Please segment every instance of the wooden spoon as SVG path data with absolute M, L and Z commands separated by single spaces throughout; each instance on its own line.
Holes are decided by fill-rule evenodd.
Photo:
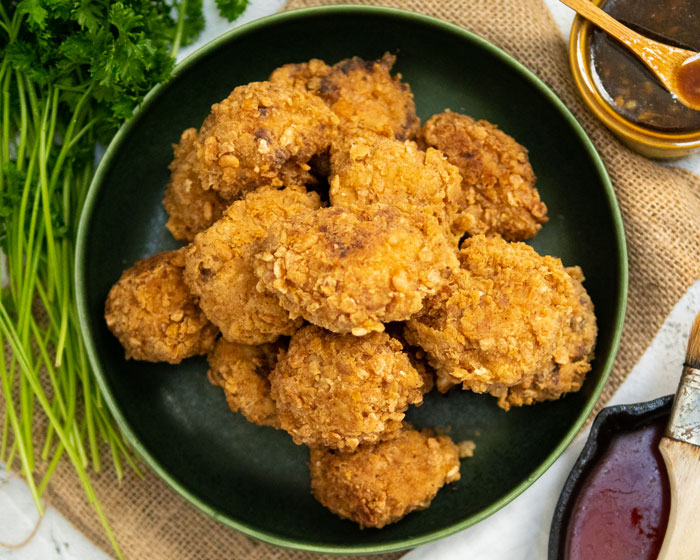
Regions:
M 667 90 L 681 103 L 695 110 L 700 110 L 700 53 L 678 48 L 649 39 L 625 26 L 588 0 L 559 0 L 563 3 L 617 39 L 633 52 L 652 71 Z

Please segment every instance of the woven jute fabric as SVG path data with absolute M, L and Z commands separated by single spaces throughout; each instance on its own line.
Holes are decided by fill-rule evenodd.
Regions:
M 630 283 L 628 308 L 621 346 L 611 377 L 600 403 L 607 401 L 646 349 L 673 306 L 700 275 L 700 178 L 684 170 L 662 166 L 630 152 L 606 131 L 579 101 L 570 77 L 566 46 L 546 6 L 539 0 L 389 0 L 372 3 L 424 13 L 452 22 L 477 33 L 504 49 L 543 79 L 569 107 L 588 132 L 607 165 L 623 215 L 629 251 Z M 254 541 L 210 519 L 178 496 L 148 469 L 142 479 L 130 473 L 119 483 L 113 471 L 109 469 L 94 478 L 95 489 L 127 558 L 139 560 L 207 560 L 224 559 L 267 560 L 297 560 L 324 557 L 305 553 L 283 550 Z M 50 502 L 80 530 L 106 551 L 111 551 L 92 508 L 86 501 L 81 487 L 69 464 L 63 461 L 54 477 L 50 489 Z M 334 4 L 323 0 L 291 0 L 286 9 Z M 398 558 L 399 552 L 374 558 Z M 351 0 L 352 5 L 366 3 Z

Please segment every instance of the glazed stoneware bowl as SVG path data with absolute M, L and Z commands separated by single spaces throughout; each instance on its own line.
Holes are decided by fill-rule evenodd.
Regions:
M 619 340 L 625 308 L 627 281 L 626 249 L 620 215 L 608 176 L 593 146 L 571 114 L 546 86 L 512 58 L 477 36 L 449 24 L 407 12 L 367 7 L 334 7 L 281 14 L 243 26 L 215 40 L 181 63 L 170 81 L 151 92 L 137 115 L 119 131 L 103 158 L 88 195 L 80 227 L 77 260 L 78 301 L 81 320 L 92 363 L 107 402 L 120 427 L 148 465 L 194 505 L 231 527 L 272 544 L 313 551 L 371 553 L 404 549 L 449 535 L 479 522 L 515 498 L 546 470 L 573 438 L 592 409 L 608 376 Z M 449 428 L 454 441 L 475 440 L 476 456 L 462 462 L 460 482 L 440 492 L 429 509 L 411 514 L 399 522 L 379 530 L 363 530 L 325 510 L 310 494 L 307 448 L 296 446 L 285 432 L 254 425 L 228 410 L 222 391 L 208 384 L 206 358 L 192 358 L 177 366 L 126 361 L 122 348 L 106 327 L 103 316 L 105 296 L 123 271 L 138 259 L 179 245 L 164 227 L 166 216 L 161 203 L 168 178 L 173 146 L 183 129 L 200 125 L 214 103 L 226 97 L 235 86 L 264 79 L 279 65 L 317 57 L 332 63 L 353 55 L 375 60 L 388 50 L 399 55 L 396 68 L 411 85 L 421 119 L 448 108 L 492 121 L 528 148 L 541 195 L 549 208 L 550 220 L 531 244 L 541 253 L 561 257 L 565 265 L 580 264 L 586 276 L 585 285 L 596 307 L 599 331 L 595 362 L 582 390 L 561 400 L 503 412 L 489 396 L 460 391 L 428 394 L 424 406 L 408 411 L 408 419 L 416 425 Z
M 598 87 L 592 71 L 590 51 L 591 37 L 595 26 L 580 16 L 576 16 L 571 28 L 569 44 L 569 60 L 574 81 L 583 100 L 596 117 L 606 126 L 625 144 L 632 150 L 650 158 L 674 160 L 700 152 L 700 130 L 685 132 L 666 132 L 642 126 L 631 121 L 620 115 L 605 98 Z M 595 4 L 601 4 L 603 0 L 593 0 Z

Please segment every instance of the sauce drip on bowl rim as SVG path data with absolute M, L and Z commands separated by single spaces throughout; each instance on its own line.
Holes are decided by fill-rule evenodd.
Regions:
M 613 435 L 607 448 L 594 465 L 578 490 L 566 531 L 565 560 L 654 560 L 660 550 L 668 520 L 670 501 L 670 490 L 665 465 L 658 449 L 658 444 L 663 434 L 667 419 L 663 417 L 643 426 Z

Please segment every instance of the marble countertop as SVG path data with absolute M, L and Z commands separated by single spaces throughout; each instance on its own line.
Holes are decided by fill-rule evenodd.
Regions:
M 95 547 L 73 527 L 54 509 L 49 507 L 46 514 L 37 527 L 38 517 L 26 486 L 19 477 L 0 471 L 0 560 L 106 560 L 110 558 Z M 645 367 L 655 363 L 667 365 L 682 362 L 685 345 L 684 339 L 694 316 L 700 307 L 700 282 L 697 282 L 678 304 L 638 366 Z M 211 39 L 231 28 L 231 24 L 217 16 L 213 0 L 204 0 L 207 27 L 197 43 L 181 50 L 179 59 L 183 58 Z M 284 0 L 251 0 L 249 8 L 237 24 L 241 24 L 276 12 L 284 4 Z M 557 0 L 545 0 L 563 34 L 567 37 L 574 13 Z M 420 548 L 412 553 L 413 558 L 438 558 L 446 560 L 453 555 L 444 547 L 430 549 L 430 555 L 425 557 Z M 700 174 L 700 155 L 666 165 L 677 165 Z M 536 557 L 543 557 L 544 541 L 539 537 Z M 512 503 L 513 508 L 532 491 L 537 491 L 534 487 Z M 507 508 L 487 521 L 498 524 L 498 517 L 507 512 Z M 20 547 L 4 546 L 20 544 L 31 535 L 36 527 L 36 532 L 27 543 Z M 526 549 L 523 558 L 533 558 L 533 549 Z M 670 390 L 666 388 L 656 396 L 674 391 L 675 385 Z M 476 553 L 471 558 L 487 558 Z

